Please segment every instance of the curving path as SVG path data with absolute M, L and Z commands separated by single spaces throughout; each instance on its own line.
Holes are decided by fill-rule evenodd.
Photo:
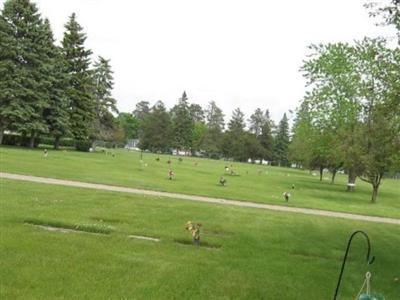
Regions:
M 0 178 L 33 182 L 40 183 L 93 189 L 129 193 L 163 197 L 189 201 L 193 201 L 217 204 L 264 209 L 277 211 L 303 214 L 337 218 L 380 223 L 393 224 L 400 225 L 400 219 L 382 217 L 361 215 L 355 214 L 329 211 L 314 209 L 283 206 L 233 200 L 192 195 L 156 191 L 132 188 L 109 185 L 83 182 L 50 178 L 16 174 L 0 172 Z

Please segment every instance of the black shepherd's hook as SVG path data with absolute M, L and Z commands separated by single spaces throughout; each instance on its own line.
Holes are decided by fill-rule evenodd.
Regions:
M 373 263 L 375 258 L 374 256 L 370 257 L 371 248 L 370 243 L 370 241 L 368 235 L 363 231 L 360 230 L 353 232 L 349 239 L 347 246 L 347 247 L 343 261 L 339 277 L 335 293 L 333 300 L 336 300 L 340 286 L 345 266 L 347 258 L 351 244 L 353 238 L 356 234 L 360 233 L 364 235 L 367 241 L 368 250 L 366 258 L 367 262 L 369 265 Z

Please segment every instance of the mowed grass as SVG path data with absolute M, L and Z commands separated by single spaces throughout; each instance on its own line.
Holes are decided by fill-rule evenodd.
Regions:
M 335 185 L 330 183 L 330 174 L 324 174 L 324 179 L 321 183 L 318 177 L 307 171 L 288 168 L 283 168 L 242 163 L 233 163 L 228 161 L 183 157 L 183 161 L 179 162 L 178 157 L 174 156 L 143 153 L 143 163 L 140 162 L 140 153 L 135 151 L 119 150 L 114 151 L 115 157 L 100 152 L 94 153 L 85 153 L 73 151 L 49 151 L 48 157 L 43 157 L 43 149 L 29 150 L 20 148 L 0 147 L 0 170 L 6 172 L 108 184 L 156 190 L 191 194 L 292 206 L 313 208 L 399 218 L 400 214 L 400 180 L 384 179 L 380 188 L 378 202 L 374 204 L 370 202 L 371 194 L 371 186 L 357 179 L 356 193 L 345 192 L 347 175 L 338 175 Z M 171 160 L 171 168 L 176 174 L 174 180 L 168 180 L 168 160 Z M 284 203 L 282 194 L 288 190 L 292 195 L 289 204 Z M 225 166 L 232 167 L 238 175 L 234 176 L 225 173 Z M 227 180 L 227 185 L 223 187 L 219 185 L 219 179 L 222 174 Z M 161 161 L 155 161 L 158 156 Z M 291 189 L 294 184 L 295 190 Z
M 372 273 L 372 289 L 385 295 L 387 299 L 400 299 L 400 267 L 400 226 L 371 223 L 266 211 L 262 210 L 197 203 L 127 194 L 14 181 L 0 179 L 0 218 L 0 299 L 317 299 L 332 299 L 348 236 L 355 230 L 359 229 L 367 231 L 372 241 L 372 252 L 376 259 L 369 269 Z M 365 262 L 366 244 L 360 236 L 354 239 L 339 299 L 353 299 L 360 289 L 367 267 Z M 33 219 L 40 224 L 84 224 L 95 227 L 106 226 L 112 229 L 108 234 L 95 234 L 84 232 L 51 232 L 24 222 Z M 188 220 L 202 222 L 202 241 L 210 245 L 220 245 L 218 249 L 179 244 L 175 240 L 190 241 L 190 235 L 183 227 Z M 160 242 L 130 239 L 128 235 L 139 235 L 160 238 Z

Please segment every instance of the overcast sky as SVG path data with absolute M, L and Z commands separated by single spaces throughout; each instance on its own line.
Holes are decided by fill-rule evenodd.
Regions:
M 138 101 L 146 100 L 152 103 L 161 99 L 168 107 L 172 107 L 185 89 L 191 102 L 198 103 L 205 107 L 210 100 L 215 100 L 229 118 L 234 107 L 240 107 L 246 114 L 246 119 L 258 107 L 269 110 L 275 120 L 279 120 L 285 111 L 294 110 L 305 91 L 305 82 L 299 69 L 307 54 L 307 46 L 312 43 L 350 41 L 368 36 L 391 35 L 388 29 L 376 27 L 363 6 L 364 0 L 294 0 L 290 1 L 220 0 L 140 0 L 134 1 L 112 0 L 35 0 L 43 16 L 49 18 L 57 40 L 61 40 L 65 24 L 71 12 L 76 12 L 78 21 L 83 27 L 88 36 L 86 45 L 97 55 L 110 59 L 115 79 L 114 95 L 121 111 L 132 111 Z

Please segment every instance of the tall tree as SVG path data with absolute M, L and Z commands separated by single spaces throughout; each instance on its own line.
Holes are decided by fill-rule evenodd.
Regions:
M 224 135 L 222 143 L 222 151 L 225 156 L 241 161 L 246 161 L 248 158 L 245 146 L 245 142 L 246 134 L 244 130 L 245 128 L 244 113 L 237 107 L 233 112 L 230 120 L 228 124 L 228 131 Z
M 85 49 L 84 43 L 86 39 L 86 35 L 80 25 L 76 20 L 76 16 L 74 12 L 66 23 L 64 36 L 62 42 L 64 58 L 66 62 L 66 68 L 68 76 L 68 87 L 66 92 L 70 102 L 70 112 L 71 132 L 76 140 L 85 140 L 89 138 L 91 126 L 95 116 L 95 102 L 93 94 L 93 78 L 92 73 L 89 68 L 91 63 L 90 57 L 93 51 Z
M 93 134 L 95 138 L 105 139 L 106 140 L 111 138 L 114 131 L 114 118 L 111 112 L 118 113 L 118 110 L 116 106 L 116 100 L 112 96 L 112 91 L 114 83 L 113 80 L 113 73 L 109 61 L 100 56 L 94 65 L 93 75 L 94 83 L 94 91 L 95 109 L 96 117 L 93 123 Z
M 151 110 L 144 120 L 142 130 L 140 133 L 140 143 L 139 147 L 145 150 L 149 150 L 153 152 L 169 152 L 171 145 L 171 134 L 172 128 L 171 119 L 169 113 L 167 112 L 163 102 L 159 101 L 151 108 Z
M 269 110 L 266 110 L 264 117 L 263 116 L 264 121 L 261 127 L 261 133 L 258 137 L 262 147 L 264 148 L 263 155 L 263 159 L 270 161 L 274 160 L 273 159 L 273 151 L 274 139 L 272 133 L 274 129 L 274 123 L 272 119 L 270 117 Z M 259 162 L 262 163 L 262 161 Z
M 210 101 L 207 108 L 205 112 L 206 116 L 207 127 L 208 129 L 204 137 L 202 145 L 203 149 L 207 152 L 208 156 L 215 158 L 219 157 L 222 137 L 222 133 L 224 129 L 224 115 L 222 111 L 216 104 L 214 101 Z
M 289 138 L 289 126 L 288 119 L 286 115 L 286 113 L 284 113 L 283 117 L 280 122 L 277 129 L 277 132 L 275 140 L 274 149 L 274 153 L 275 159 L 280 166 L 288 166 L 289 162 L 288 156 Z
M 9 128 L 18 118 L 19 112 L 23 110 L 21 103 L 18 98 L 17 93 L 20 92 L 18 88 L 19 81 L 17 76 L 17 72 L 16 49 L 17 49 L 16 38 L 11 25 L 7 20 L 7 17 L 3 17 L 3 11 L 0 15 L 0 91 L 0 144 L 2 143 L 4 130 Z
M 9 0 L 4 3 L 2 14 L 2 26 L 5 30 L 4 34 L 5 40 L 1 42 L 8 44 L 11 48 L 3 51 L 2 56 L 7 57 L 6 61 L 6 66 L 12 75 L 6 77 L 5 91 L 6 105 L 5 111 L 2 112 L 2 123 L 8 123 L 11 129 L 30 136 L 30 141 L 29 146 L 33 147 L 36 136 L 48 130 L 47 125 L 43 117 L 43 110 L 48 106 L 48 100 L 46 90 L 47 81 L 45 69 L 49 61 L 46 49 L 47 45 L 43 22 L 35 4 L 27 0 Z M 9 80 L 15 80 L 17 88 L 9 95 L 10 87 Z M 5 21 L 8 25 L 4 24 Z
M 173 107 L 171 111 L 172 116 L 173 128 L 173 136 L 174 146 L 178 149 L 182 149 L 187 150 L 191 149 L 192 145 L 192 134 L 194 123 L 189 108 L 188 100 L 185 90 L 182 96 L 179 100 L 178 104 Z
M 263 112 L 260 108 L 257 108 L 254 113 L 250 116 L 249 123 L 250 124 L 249 129 L 250 132 L 255 134 L 257 137 L 261 135 L 262 131 L 262 127 L 263 127 L 266 121 L 265 116 Z
M 133 110 L 133 114 L 140 122 L 144 120 L 150 112 L 150 103 L 147 101 L 141 101 L 137 103 L 134 112 Z
M 204 123 L 205 115 L 205 113 L 201 106 L 199 104 L 192 103 L 189 107 L 190 116 L 194 123 Z
M 241 108 L 237 108 L 233 111 L 231 119 L 228 124 L 228 128 L 230 131 L 243 132 L 245 128 L 246 125 L 244 119 L 244 113 L 239 109 Z
M 48 52 L 47 54 L 50 59 L 50 62 L 47 67 L 47 73 L 48 83 L 47 90 L 49 101 L 48 107 L 44 109 L 43 116 L 47 123 L 49 130 L 49 134 L 54 137 L 54 148 L 58 150 L 60 138 L 70 133 L 69 115 L 68 111 L 69 107 L 69 102 L 66 93 L 67 78 L 66 75 L 66 65 L 60 49 L 54 45 L 54 39 L 49 22 L 46 18 L 44 24 L 46 39 L 48 44 L 46 48 Z

